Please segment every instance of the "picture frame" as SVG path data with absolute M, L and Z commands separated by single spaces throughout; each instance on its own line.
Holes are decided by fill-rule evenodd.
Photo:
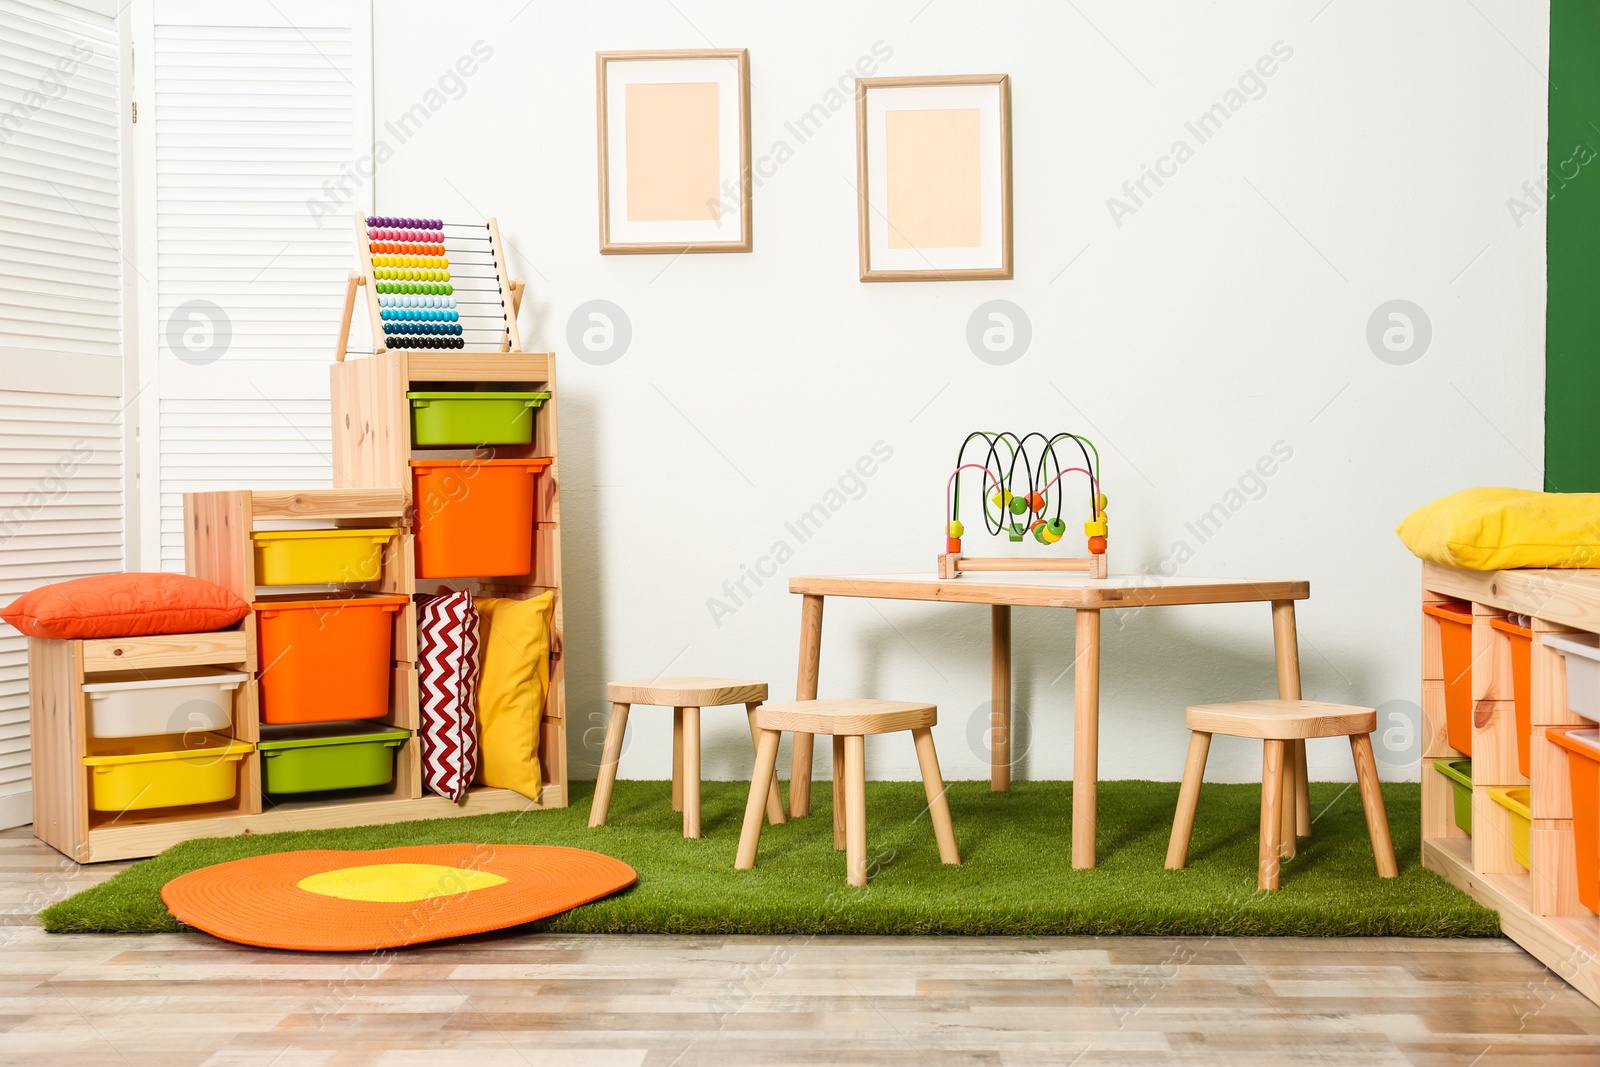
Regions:
M 1009 75 L 998 74 L 863 78 L 856 81 L 859 264 L 861 281 L 945 281 L 1013 278 Z
M 749 79 L 748 49 L 649 50 L 596 52 L 600 249 L 601 254 L 676 254 L 710 252 L 747 252 L 752 250 Z

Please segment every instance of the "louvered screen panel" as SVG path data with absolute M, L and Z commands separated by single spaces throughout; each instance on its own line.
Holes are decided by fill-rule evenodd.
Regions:
M 120 37 L 113 3 L 65 3 L 58 0 L 0 0 L 0 242 L 0 604 L 48 582 L 124 569 L 125 531 L 122 411 L 124 240 L 120 145 L 124 106 L 120 82 Z M 17 631 L 0 622 L 0 827 L 31 822 L 31 780 L 26 643 Z
M 166 570 L 183 568 L 181 493 L 202 489 L 315 487 L 331 484 L 328 376 L 346 278 L 354 262 L 349 212 L 370 201 L 369 189 L 329 192 L 328 183 L 347 181 L 354 159 L 369 150 L 371 79 L 362 55 L 371 38 L 360 4 L 299 2 L 253 5 L 196 4 L 190 0 L 156 0 L 153 26 L 156 311 L 159 322 L 159 563 Z

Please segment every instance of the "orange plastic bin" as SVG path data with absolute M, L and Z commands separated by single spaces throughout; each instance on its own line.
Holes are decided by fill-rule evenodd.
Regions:
M 388 713 L 392 675 L 393 617 L 410 599 L 404 596 L 377 596 L 356 598 L 307 600 L 265 598 L 254 603 L 258 626 L 261 720 L 269 725 L 380 718 Z
M 1425 613 L 1439 620 L 1446 707 L 1447 742 L 1454 749 L 1469 757 L 1472 753 L 1472 697 L 1471 670 L 1472 652 L 1471 637 L 1472 617 L 1467 606 L 1451 604 L 1428 604 L 1422 607 Z
M 1600 913 L 1600 730 L 1592 727 L 1550 728 L 1547 734 L 1550 740 L 1567 751 L 1573 808 L 1573 827 L 1576 843 L 1576 862 L 1580 902 L 1591 911 Z
M 534 565 L 535 492 L 540 474 L 553 462 L 548 458 L 411 461 L 414 481 L 414 522 L 418 578 L 439 578 L 508 576 L 532 573 Z
M 1531 662 L 1532 630 L 1506 619 L 1496 618 L 1490 622 L 1494 629 L 1508 636 L 1510 647 L 1519 768 L 1524 778 L 1530 775 L 1531 715 Z

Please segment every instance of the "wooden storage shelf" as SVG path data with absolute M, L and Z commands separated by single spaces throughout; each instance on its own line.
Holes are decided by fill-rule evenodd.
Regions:
M 198 819 L 251 818 L 261 810 L 259 755 L 253 751 L 237 763 L 238 779 L 234 800 L 192 807 L 104 813 L 90 808 L 91 772 L 82 762 L 89 753 L 88 700 L 82 686 L 107 675 L 175 667 L 210 666 L 254 673 L 256 664 L 250 617 L 240 629 L 212 633 L 101 640 L 52 640 L 28 638 L 30 713 L 34 774 L 34 835 L 79 863 L 154 854 L 149 852 L 100 855 L 107 837 L 125 833 L 130 826 L 192 824 Z M 232 734 L 239 739 L 254 742 L 257 719 L 256 682 L 249 679 L 233 691 Z
M 564 606 L 561 590 L 558 423 L 559 395 L 555 380 L 555 360 L 551 353 L 391 350 L 337 361 L 331 369 L 335 480 L 342 490 L 399 485 L 408 505 L 412 491 L 411 458 L 486 457 L 483 451 L 412 447 L 408 390 L 530 389 L 551 393 L 534 415 L 534 438 L 531 445 L 492 445 L 494 458 L 550 457 L 552 464 L 540 477 L 534 517 L 535 570 L 527 575 L 474 579 L 413 579 L 415 592 L 432 593 L 439 589 L 468 589 L 479 595 L 524 599 L 549 591 L 557 593 L 552 619 L 550 685 L 540 729 L 540 762 L 544 780 L 541 806 L 566 806 L 567 780 L 565 701 Z
M 258 587 L 251 531 L 289 526 L 395 527 L 403 531 L 386 545 L 379 581 L 286 595 L 300 600 L 418 593 L 410 515 L 412 484 L 409 460 L 416 456 L 449 457 L 449 451 L 412 448 L 408 390 L 541 390 L 552 394 L 536 413 L 532 444 L 496 447 L 495 455 L 519 458 L 548 457 L 533 515 L 537 561 L 533 574 L 437 584 L 519 599 L 554 590 L 550 683 L 541 727 L 540 754 L 544 782 L 537 802 L 510 790 L 475 786 L 460 804 L 422 793 L 415 600 L 396 613 L 390 709 L 381 722 L 413 731 L 397 752 L 396 777 L 388 789 L 280 800 L 264 811 L 259 751 L 240 761 L 239 791 L 233 803 L 118 813 L 89 811 L 84 680 L 104 672 L 175 666 L 228 666 L 260 676 L 255 612 L 234 631 L 108 641 L 30 641 L 30 689 L 33 717 L 36 835 L 80 863 L 147 857 L 191 838 L 376 824 L 567 806 L 568 802 L 555 377 L 552 354 L 522 352 L 515 315 L 524 285 L 508 276 L 496 222 L 486 223 L 503 301 L 495 314 L 503 320 L 500 351 L 386 349 L 364 219 L 355 216 L 360 271 L 350 275 L 332 379 L 334 488 L 291 491 L 231 491 L 185 494 L 186 573 L 220 584 L 252 602 L 287 593 L 284 587 Z M 259 741 L 258 681 L 254 678 L 236 690 L 233 731 L 238 740 Z M 345 348 L 359 292 L 363 287 L 377 352 L 346 362 Z
M 1500 915 L 1503 932 L 1596 1003 L 1600 1003 L 1600 917 L 1584 908 L 1578 899 L 1566 754 L 1545 737 L 1548 727 L 1582 722 L 1567 708 L 1564 660 L 1542 642 L 1543 634 L 1575 631 L 1600 633 L 1600 572 L 1546 570 L 1473 572 L 1424 563 L 1423 604 L 1456 603 L 1469 607 L 1472 615 L 1472 706 L 1473 834 L 1469 837 L 1454 825 L 1451 783 L 1436 772 L 1434 763 L 1463 756 L 1448 745 L 1445 732 L 1444 679 L 1437 619 L 1422 615 L 1422 863 Z M 1530 676 L 1530 774 L 1522 775 L 1518 759 L 1509 637 L 1491 627 L 1492 620 L 1511 614 L 1530 617 L 1533 634 Z M 1529 869 L 1523 869 L 1511 855 L 1511 814 L 1490 795 L 1491 787 L 1528 786 L 1532 813 Z

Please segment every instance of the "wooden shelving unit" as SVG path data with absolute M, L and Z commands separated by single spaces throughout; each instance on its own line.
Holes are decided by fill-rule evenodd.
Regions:
M 541 724 L 540 752 L 543 781 L 539 807 L 565 807 L 567 800 L 564 634 L 559 525 L 560 461 L 556 444 L 559 398 L 551 353 L 459 353 L 392 350 L 335 363 L 333 370 L 334 463 L 336 483 L 353 490 L 368 485 L 401 483 L 408 508 L 411 491 L 411 458 L 552 458 L 551 466 L 541 475 L 535 507 L 535 569 L 526 575 L 488 579 L 425 580 L 411 592 L 433 593 L 439 588 L 466 589 L 485 595 L 522 599 L 555 590 L 549 691 Z M 408 390 L 473 390 L 486 387 L 501 390 L 541 390 L 551 394 L 535 415 L 534 443 L 475 451 L 411 447 Z
M 411 459 L 550 458 L 551 464 L 539 479 L 534 520 L 534 571 L 525 575 L 484 579 L 427 580 L 407 592 L 433 593 L 439 588 L 470 589 L 476 594 L 523 599 L 553 590 L 550 683 L 541 723 L 540 754 L 543 782 L 538 807 L 564 807 L 567 803 L 567 769 L 559 492 L 561 479 L 557 429 L 560 400 L 553 353 L 523 352 L 517 317 L 524 284 L 511 276 L 497 222 L 492 217 L 483 225 L 483 251 L 456 248 L 449 227 L 444 244 L 453 259 L 487 256 L 488 261 L 467 262 L 470 273 L 457 280 L 461 296 L 471 295 L 484 310 L 462 314 L 476 326 L 475 335 L 493 334 L 498 342 L 491 351 L 386 348 L 366 219 L 356 212 L 354 222 L 359 268 L 349 278 L 331 382 L 334 482 L 338 489 L 377 489 L 399 487 L 407 509 L 412 505 Z M 544 391 L 550 395 L 534 415 L 534 442 L 518 446 L 499 445 L 472 450 L 413 447 L 408 391 L 521 391 Z M 364 306 L 372 333 L 374 353 L 346 358 L 350 328 L 359 306 Z
M 1596 1003 L 1600 1003 L 1600 918 L 1578 902 L 1567 754 L 1545 736 L 1550 727 L 1585 723 L 1568 709 L 1563 657 L 1543 643 L 1545 633 L 1600 632 L 1600 573 L 1547 570 L 1475 572 L 1424 563 L 1422 602 L 1466 605 L 1472 614 L 1473 784 L 1471 837 L 1454 825 L 1450 782 L 1434 770 L 1434 763 L 1463 756 L 1446 741 L 1444 683 L 1439 620 L 1423 614 L 1422 705 L 1422 863 L 1500 914 L 1503 932 Z M 1530 775 L 1522 776 L 1518 766 L 1509 639 L 1490 625 L 1492 620 L 1512 613 L 1532 619 Z M 1529 786 L 1532 815 L 1530 866 L 1526 871 L 1511 856 L 1511 814 L 1489 796 L 1491 787 Z
M 154 809 L 125 813 L 96 812 L 90 807 L 90 770 L 82 763 L 91 745 L 87 730 L 88 701 L 82 686 L 118 674 L 175 667 L 211 666 L 252 673 L 256 672 L 254 631 L 243 625 L 233 630 L 200 634 L 103 640 L 51 640 L 28 638 L 30 715 L 34 771 L 34 835 L 79 863 L 152 855 L 176 841 L 203 834 L 184 831 L 204 822 L 252 817 L 261 811 L 259 767 L 254 754 L 238 763 L 239 782 L 231 802 L 190 808 Z M 256 687 L 253 679 L 234 689 L 232 713 L 235 724 L 256 722 Z M 177 835 L 147 851 L 135 841 L 151 826 L 173 831 Z
M 240 761 L 237 795 L 225 804 L 116 813 L 90 811 L 85 683 L 110 672 L 204 665 L 233 668 L 254 676 L 234 693 L 233 735 L 241 741 L 259 741 L 259 670 L 256 619 L 253 611 L 234 631 L 110 641 L 29 641 L 37 836 L 79 863 L 146 857 L 190 838 L 362 825 L 566 806 L 568 802 L 559 513 L 558 403 L 552 354 L 523 352 L 515 318 L 524 283 L 509 276 L 497 225 L 489 219 L 474 268 L 494 295 L 474 302 L 493 310 L 472 313 L 498 341 L 491 351 L 386 349 L 365 220 L 356 216 L 359 270 L 350 275 L 331 381 L 335 488 L 289 492 L 229 491 L 185 495 L 186 570 L 256 602 L 279 591 L 258 586 L 250 531 L 277 526 L 397 527 L 402 531 L 386 548 L 380 581 L 346 589 L 323 589 L 298 598 L 430 593 L 439 585 L 518 600 L 554 590 L 550 681 L 540 734 L 541 792 L 536 802 L 510 790 L 476 786 L 458 803 L 422 793 L 415 601 L 396 614 L 390 711 L 381 721 L 413 731 L 398 753 L 395 780 L 389 791 L 264 804 L 258 751 Z M 488 579 L 455 579 L 418 588 L 411 520 L 411 458 L 491 458 L 550 457 L 534 508 L 536 566 L 530 574 Z M 495 391 L 524 389 L 551 393 L 536 414 L 533 444 L 472 450 L 413 449 L 407 390 Z M 363 287 L 376 352 L 345 361 L 351 323 Z

